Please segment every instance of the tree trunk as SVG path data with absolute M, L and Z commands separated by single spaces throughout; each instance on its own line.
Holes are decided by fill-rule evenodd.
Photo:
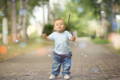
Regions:
M 21 10 L 20 8 L 21 12 L 19 19 L 19 26 L 21 27 L 21 31 L 19 32 L 21 32 L 21 36 L 24 41 L 27 41 L 28 40 L 27 29 L 27 13 L 26 12 L 27 8 L 27 4 L 28 0 L 20 0 L 20 6 Z
M 6 17 L 3 18 L 2 27 L 2 36 L 3 42 L 4 44 L 8 44 L 8 22 Z
M 16 31 L 17 33 L 16 29 L 17 31 L 16 26 L 16 0 L 11 0 L 12 4 L 11 8 L 12 6 L 12 12 L 11 10 L 12 14 L 12 18 L 11 16 L 12 20 L 11 19 L 12 22 L 12 39 L 14 43 L 17 39 L 17 35 Z

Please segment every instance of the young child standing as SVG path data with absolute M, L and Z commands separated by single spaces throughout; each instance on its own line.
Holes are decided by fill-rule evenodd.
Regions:
M 57 19 L 56 21 L 55 19 L 54 26 L 54 32 L 49 35 L 50 36 L 45 36 L 44 34 L 44 36 L 46 39 L 53 40 L 55 45 L 53 53 L 53 58 L 52 71 L 50 76 L 49 79 L 52 80 L 54 79 L 59 75 L 61 67 L 62 65 L 62 74 L 64 79 L 70 79 L 70 74 L 71 64 L 71 60 L 72 52 L 69 45 L 69 41 L 75 41 L 75 37 L 74 36 L 73 37 L 71 33 L 65 30 L 66 26 L 65 28 L 64 20 L 62 19 Z

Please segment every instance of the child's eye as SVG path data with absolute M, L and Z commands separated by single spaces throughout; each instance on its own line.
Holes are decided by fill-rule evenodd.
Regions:
M 61 24 L 59 25 L 63 25 L 65 24 Z
M 63 26 L 65 24 L 56 24 L 56 26 Z

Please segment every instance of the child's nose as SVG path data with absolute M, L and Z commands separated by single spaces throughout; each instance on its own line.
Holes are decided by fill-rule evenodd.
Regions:
M 61 28 L 60 24 L 58 27 Z

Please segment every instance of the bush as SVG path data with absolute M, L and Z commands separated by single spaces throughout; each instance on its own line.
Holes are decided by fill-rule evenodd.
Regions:
M 53 29 L 53 25 L 51 24 L 45 24 L 44 28 L 43 33 L 46 33 L 48 36 L 51 32 L 52 34 Z

